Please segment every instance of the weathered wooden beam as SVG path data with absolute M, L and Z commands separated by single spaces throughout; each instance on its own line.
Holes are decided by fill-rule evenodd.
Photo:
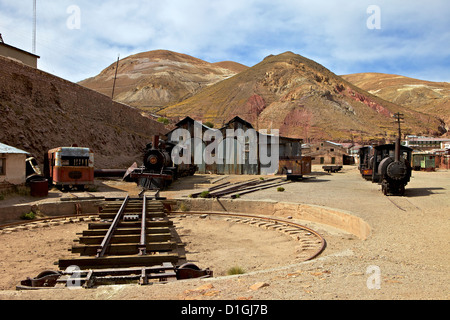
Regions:
M 110 257 L 106 256 L 95 258 L 89 258 L 61 259 L 58 264 L 60 269 L 66 269 L 71 266 L 78 266 L 82 270 L 90 269 L 115 268 L 121 268 L 146 266 L 150 267 L 156 265 L 166 262 L 177 263 L 180 258 L 178 254 L 157 254 L 159 255 L 127 256 L 119 256 Z
M 140 233 L 135 235 L 121 235 L 115 236 L 111 238 L 110 244 L 125 243 L 132 243 L 137 244 L 140 240 Z M 157 242 L 168 241 L 172 238 L 170 233 L 163 233 L 161 234 L 151 234 L 147 235 L 148 242 Z M 102 243 L 104 237 L 99 236 L 97 237 L 81 237 L 78 242 L 81 244 L 98 244 L 98 245 Z
M 112 255 L 130 255 L 137 254 L 139 250 L 137 244 L 111 244 L 105 254 Z M 178 245 L 174 242 L 158 242 L 154 243 L 146 243 L 146 252 L 169 252 L 173 250 L 177 249 Z M 95 255 L 97 250 L 98 246 L 94 245 L 76 245 L 72 247 L 72 253 L 76 254 L 80 254 L 82 256 L 86 256 Z
M 114 234 L 115 236 L 124 235 L 140 235 L 141 233 L 141 229 L 137 228 L 130 228 L 122 229 L 124 228 L 119 228 L 115 230 Z M 106 229 L 96 229 L 94 230 L 87 230 L 83 231 L 82 236 L 84 237 L 88 237 L 105 236 L 108 230 Z M 170 232 L 170 229 L 167 227 L 153 227 L 151 228 L 146 228 L 146 234 L 161 234 Z

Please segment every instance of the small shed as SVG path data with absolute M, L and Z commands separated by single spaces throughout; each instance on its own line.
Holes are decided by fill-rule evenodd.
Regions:
M 351 164 L 352 157 L 347 154 L 347 150 L 340 144 L 333 142 L 329 141 L 325 141 L 320 143 L 315 144 L 311 144 L 309 152 L 305 152 L 305 155 L 313 157 L 313 164 L 318 165 L 338 165 Z
M 412 155 L 413 159 L 413 169 L 417 171 L 434 171 L 436 168 L 436 155 L 427 153 L 416 153 Z
M 0 191 L 2 190 L 11 188 L 13 186 L 24 185 L 26 181 L 26 161 L 28 153 L 27 152 L 5 144 L 0 143 Z

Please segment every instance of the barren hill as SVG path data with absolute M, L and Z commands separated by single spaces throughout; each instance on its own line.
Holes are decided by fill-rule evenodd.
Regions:
M 119 61 L 115 91 L 114 100 L 154 112 L 164 106 L 178 102 L 197 93 L 201 89 L 228 78 L 247 68 L 239 63 L 231 62 L 210 63 L 187 55 L 165 50 L 156 50 L 133 55 Z M 80 82 L 79 84 L 100 92 L 111 97 L 116 68 L 115 62 L 98 75 Z
M 397 75 L 374 73 L 361 73 L 342 76 L 344 79 L 365 90 L 384 99 L 403 106 L 441 118 L 446 124 L 446 129 L 450 131 L 450 83 L 446 82 L 432 82 L 415 79 Z
M 282 135 L 307 139 L 360 140 L 379 139 L 396 135 L 395 126 L 392 117 L 394 113 L 399 112 L 405 114 L 404 132 L 419 134 L 440 134 L 441 122 L 433 117 L 384 100 L 359 88 L 333 73 L 318 63 L 291 52 L 287 52 L 282 54 L 265 58 L 262 62 L 212 86 L 206 88 L 190 98 L 161 110 L 160 114 L 170 117 L 183 117 L 188 115 L 198 120 L 209 121 L 218 126 L 238 115 L 260 129 L 279 129 Z
M 114 102 L 110 98 L 91 90 L 49 74 L 8 59 L 0 57 L 0 142 L 25 150 L 35 155 L 42 165 L 44 152 L 52 148 L 71 145 L 75 143 L 80 146 L 93 148 L 95 155 L 95 167 L 100 168 L 126 168 L 134 162 L 141 159 L 142 150 L 154 134 L 167 133 L 166 129 L 162 124 L 141 115 L 141 111 L 136 108 Z

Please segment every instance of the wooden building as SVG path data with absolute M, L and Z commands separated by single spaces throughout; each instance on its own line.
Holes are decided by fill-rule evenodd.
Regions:
M 23 185 L 26 183 L 26 166 L 27 152 L 4 144 L 0 143 L 0 191 L 10 188 L 14 186 Z
M 12 46 L 7 44 L 0 40 L 0 55 L 13 60 L 18 61 L 24 64 L 34 68 L 37 68 L 37 61 L 40 57 L 36 55 L 18 48 Z
M 191 148 L 191 159 L 199 168 L 198 173 L 204 173 L 246 175 L 282 174 L 300 170 L 306 174 L 311 172 L 310 162 L 303 160 L 301 151 L 302 139 L 279 137 L 269 134 L 257 132 L 250 123 L 238 117 L 234 117 L 220 129 L 212 129 L 188 117 L 176 124 L 176 128 L 167 134 L 169 141 L 179 141 L 180 132 L 176 129 L 185 129 L 191 140 L 189 147 Z M 276 152 L 278 152 L 277 162 L 278 166 L 274 169 L 273 165 L 275 161 L 271 161 L 277 156 Z M 278 150 L 272 150 L 272 147 L 276 142 L 279 146 Z M 204 154 L 210 155 L 208 160 Z M 267 149 L 260 148 L 263 144 Z M 220 139 L 220 143 L 215 140 Z M 265 154 L 261 154 L 262 149 Z
M 304 155 L 312 157 L 312 164 L 319 165 L 347 165 L 354 164 L 354 157 L 349 155 L 347 149 L 340 144 L 329 141 L 324 141 L 316 144 L 311 144 L 307 150 L 304 150 Z

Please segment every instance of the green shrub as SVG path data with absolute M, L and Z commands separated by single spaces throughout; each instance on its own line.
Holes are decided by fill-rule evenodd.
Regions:
M 36 218 L 36 214 L 35 213 L 31 211 L 31 212 L 23 214 L 20 218 L 23 220 L 34 220 Z
M 164 125 L 168 125 L 170 123 L 169 119 L 168 119 L 164 117 L 161 117 L 157 119 L 157 121 L 164 124 Z
M 277 190 L 279 192 L 283 192 L 286 190 L 282 187 L 278 187 Z
M 229 275 L 233 275 L 244 274 L 246 273 L 244 269 L 238 266 L 234 266 L 236 267 L 233 267 L 229 269 L 228 270 L 226 274 Z
M 208 121 L 209 122 L 205 122 L 204 125 L 210 128 L 214 128 L 214 124 L 213 123 Z
M 209 198 L 210 192 L 209 191 L 205 191 L 201 193 L 200 196 L 202 198 Z

